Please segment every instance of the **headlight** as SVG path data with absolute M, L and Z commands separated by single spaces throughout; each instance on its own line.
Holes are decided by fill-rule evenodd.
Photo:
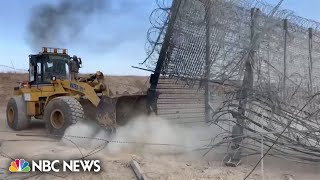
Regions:
M 56 81 L 56 76 L 52 76 L 51 79 L 52 81 Z

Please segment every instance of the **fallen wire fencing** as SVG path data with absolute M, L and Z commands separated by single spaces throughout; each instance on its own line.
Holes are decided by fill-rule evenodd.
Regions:
M 54 136 L 42 134 L 37 134 L 28 133 L 24 134 L 15 134 L 18 136 L 25 136 L 42 137 L 61 138 L 71 142 L 74 147 L 77 148 L 81 157 L 77 158 L 83 160 L 103 150 L 106 146 L 108 142 L 109 141 L 105 141 L 95 147 L 90 151 L 86 154 L 83 153 L 81 147 L 80 149 L 80 145 L 73 141 L 69 139 L 71 137 L 59 136 Z M 1 179 L 16 179 L 23 180 L 33 178 L 38 178 L 45 174 L 50 175 L 55 177 L 64 178 L 68 177 L 71 173 L 72 172 L 70 172 L 63 176 L 58 174 L 59 173 L 43 172 L 37 172 L 26 175 L 24 174 L 22 175 L 12 174 L 8 174 L 4 177 L 1 177 Z M 35 141 L 54 142 L 59 142 L 58 140 L 54 140 L 36 139 L 29 139 L 25 140 L 1 140 L 1 144 L 5 142 L 10 142 L 15 141 L 13 142 L 20 141 L 30 141 L 37 142 Z M 1 156 L 14 162 L 15 158 L 15 157 L 9 155 L 1 150 L 0 156 Z M 63 165 L 62 164 L 58 164 L 55 168 L 60 168 L 58 167 Z M 28 160 L 32 160 L 28 157 L 24 157 L 24 159 Z M 7 131 L 2 131 L 0 132 L 4 132 L 8 133 Z M 6 172 L 9 169 L 5 169 Z M 72 136 L 75 137 L 77 136 Z M 85 137 L 80 137 L 83 138 Z
M 271 5 L 261 0 L 214 0 L 174 0 L 172 4 L 161 0 L 157 1 L 159 6 L 150 17 L 152 26 L 149 31 L 147 51 L 149 55 L 144 64 L 149 68 L 154 68 L 158 61 L 160 49 L 164 49 L 166 53 L 161 71 L 163 75 L 183 81 L 190 87 L 200 81 L 200 88 L 204 87 L 204 82 L 208 81 L 225 90 L 220 102 L 211 102 L 216 108 L 212 108 L 210 124 L 220 127 L 222 133 L 213 139 L 212 143 L 208 146 L 208 151 L 222 145 L 228 145 L 228 157 L 226 161 L 235 163 L 245 155 L 261 154 L 261 144 L 270 149 L 270 154 L 279 157 L 299 162 L 315 163 L 320 161 L 319 89 L 320 85 L 320 23 L 297 16 L 291 11 L 278 8 L 282 1 L 276 6 Z M 168 46 L 163 46 L 166 37 L 169 42 Z M 216 94 L 215 90 L 211 88 L 211 93 Z
M 203 148 L 198 146 L 188 146 L 181 144 L 156 143 L 152 142 L 142 142 L 130 141 L 114 140 L 111 138 L 92 137 L 72 135 L 53 135 L 41 133 L 38 134 L 31 132 L 18 133 L 10 131 L 0 131 L 0 133 L 4 132 L 6 133 L 10 133 L 14 134 L 19 137 L 36 137 L 40 139 L 26 139 L 18 140 L 20 139 L 4 140 L 5 139 L 0 140 L 1 145 L 6 142 L 17 142 L 22 141 L 26 142 L 30 141 L 35 142 L 60 142 L 65 139 L 64 144 L 65 145 L 61 144 L 62 147 L 68 144 L 67 148 L 73 147 L 76 148 L 79 153 L 78 159 L 81 160 L 87 159 L 100 152 L 106 149 L 106 148 L 109 143 L 122 144 L 134 144 L 140 146 L 162 146 L 169 147 L 182 148 L 187 149 L 191 151 Z M 5 176 L 0 176 L 0 179 L 18 179 L 20 180 L 36 178 L 37 179 L 44 175 L 49 175 L 55 177 L 63 178 L 67 178 L 72 172 L 68 172 L 63 175 L 58 173 L 44 172 L 35 172 L 27 175 L 25 174 L 9 174 L 5 173 Z M 13 162 L 16 158 L 15 155 L 10 155 L 2 150 L 1 149 L 0 156 L 1 156 Z M 100 142 L 90 147 L 86 145 L 86 148 L 83 147 L 83 141 L 79 142 L 78 139 L 84 139 L 89 141 L 87 143 L 94 141 Z M 22 157 L 26 160 L 32 160 L 31 157 Z M 65 157 L 66 162 L 71 157 Z M 8 169 L 3 169 L 4 173 L 8 171 Z M 75 159 L 75 154 L 72 155 L 72 159 Z M 62 166 L 61 162 L 56 167 Z M 41 156 L 41 153 L 37 154 Z M 70 144 L 66 142 L 72 143 Z

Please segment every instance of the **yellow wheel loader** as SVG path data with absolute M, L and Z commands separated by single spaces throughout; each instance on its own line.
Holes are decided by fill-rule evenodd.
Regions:
M 51 135 L 59 136 L 63 134 L 67 127 L 80 121 L 95 119 L 101 125 L 109 129 L 115 129 L 118 125 L 123 125 L 129 120 L 135 116 L 147 113 L 146 100 L 146 94 L 117 96 L 110 91 L 102 73 L 98 70 L 96 74 L 72 80 L 69 76 L 71 58 L 68 54 L 66 49 L 43 47 L 41 53 L 29 56 L 29 80 L 21 82 L 18 87 L 14 87 L 14 96 L 8 101 L 6 114 L 8 126 L 15 130 L 22 130 L 29 127 L 31 118 L 40 119 L 44 120 L 48 131 Z M 80 57 L 77 63 L 82 64 Z

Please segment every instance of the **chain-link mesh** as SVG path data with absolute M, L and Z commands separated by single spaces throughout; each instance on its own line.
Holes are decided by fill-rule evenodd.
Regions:
M 298 158 L 310 161 L 320 161 L 319 138 L 320 127 L 318 123 L 319 104 L 318 100 L 320 81 L 320 40 L 319 23 L 297 16 L 291 11 L 283 10 L 259 0 L 173 0 L 178 9 L 170 11 L 162 1 L 160 8 L 154 11 L 163 15 L 150 18 L 157 20 L 150 32 L 157 32 L 153 39 L 148 35 L 149 44 L 148 49 L 149 56 L 146 62 L 147 66 L 154 67 L 158 60 L 161 48 L 165 48 L 166 54 L 161 73 L 195 82 L 206 78 L 206 65 L 210 66 L 210 80 L 222 82 L 239 82 L 243 86 L 235 86 L 233 91 L 229 92 L 224 102 L 220 104 L 214 113 L 213 122 L 222 126 L 226 123 L 223 114 L 231 114 L 232 118 L 227 120 L 232 126 L 239 125 L 239 120 L 244 118 L 245 122 L 240 124 L 246 131 L 246 135 L 240 137 L 260 142 L 260 137 L 251 133 L 263 133 L 264 143 L 269 147 L 274 144 L 273 150 L 288 158 Z M 245 143 L 250 143 L 250 147 L 256 147 L 250 142 L 235 142 L 236 137 L 230 136 L 230 140 L 224 143 L 236 143 L 241 146 Z M 168 47 L 161 46 L 165 36 L 170 36 Z M 253 75 L 252 86 L 250 88 L 250 78 L 244 78 L 245 73 Z M 293 151 L 299 154 L 289 155 L 287 151 Z M 173 28 L 172 34 L 168 35 L 168 28 Z M 233 129 L 228 131 L 234 135 Z M 242 95 L 245 89 L 246 94 Z M 251 68 L 245 66 L 249 64 Z
M 263 74 L 257 77 L 266 76 L 270 71 L 271 81 L 274 82 L 283 81 L 284 75 L 284 51 L 286 51 L 287 57 L 287 67 L 286 74 L 292 83 L 297 83 L 303 80 L 307 82 L 309 78 L 309 69 L 310 65 L 309 56 L 309 51 L 311 51 L 312 59 L 312 80 L 317 81 L 319 77 L 319 40 L 318 42 L 319 34 L 318 29 L 319 23 L 296 16 L 291 11 L 283 10 L 279 10 L 271 17 L 273 6 L 267 4 L 262 1 L 256 0 L 236 0 L 212 1 L 209 20 L 206 16 L 206 10 L 208 10 L 208 1 L 194 0 L 181 0 L 179 7 L 178 16 L 175 20 L 174 25 L 174 32 L 170 41 L 170 45 L 167 50 L 167 55 L 165 65 L 163 68 L 164 73 L 184 77 L 199 78 L 203 78 L 204 73 L 206 46 L 206 25 L 210 21 L 211 26 L 210 39 L 210 53 L 211 69 L 210 78 L 215 80 L 219 79 L 223 80 L 228 79 L 241 79 L 242 70 L 241 66 L 251 46 L 250 36 L 251 16 L 250 8 L 259 8 L 261 13 L 254 28 L 258 44 L 255 66 L 256 71 Z M 148 53 L 152 54 L 146 63 L 150 67 L 154 67 L 157 61 L 158 56 L 166 30 L 168 22 L 168 17 L 170 8 L 165 8 L 164 2 L 157 2 L 161 6 L 155 10 L 151 17 L 151 21 L 153 25 L 148 34 Z M 284 50 L 285 38 L 284 19 L 288 19 L 287 37 L 286 42 L 288 49 Z M 313 44 L 310 50 L 308 43 L 309 39 L 308 28 L 313 28 L 311 40 Z

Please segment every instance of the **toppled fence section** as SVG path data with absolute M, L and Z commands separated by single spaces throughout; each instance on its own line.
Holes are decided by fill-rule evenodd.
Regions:
M 217 125 L 225 132 L 214 138 L 221 141 L 209 145 L 209 149 L 217 146 L 226 145 L 229 151 L 225 161 L 227 165 L 237 165 L 243 155 L 257 154 L 261 143 L 271 150 L 268 155 L 278 156 L 297 161 L 320 162 L 319 90 L 320 82 L 320 34 L 319 29 L 320 23 L 297 16 L 291 11 L 279 9 L 279 5 L 273 6 L 259 0 L 174 0 L 171 6 L 167 6 L 158 0 L 159 8 L 155 10 L 151 17 L 153 26 L 148 33 L 149 49 L 149 58 L 144 62 L 147 66 L 155 68 L 155 79 L 159 78 L 161 74 L 184 81 L 187 88 L 192 88 L 196 86 L 203 89 L 204 96 L 205 116 L 207 121 Z M 234 86 L 225 92 L 223 103 L 219 101 L 218 108 L 211 108 L 209 104 L 216 103 L 209 100 L 210 83 Z M 155 87 L 158 81 L 154 81 Z M 228 126 L 233 128 L 223 128 Z

